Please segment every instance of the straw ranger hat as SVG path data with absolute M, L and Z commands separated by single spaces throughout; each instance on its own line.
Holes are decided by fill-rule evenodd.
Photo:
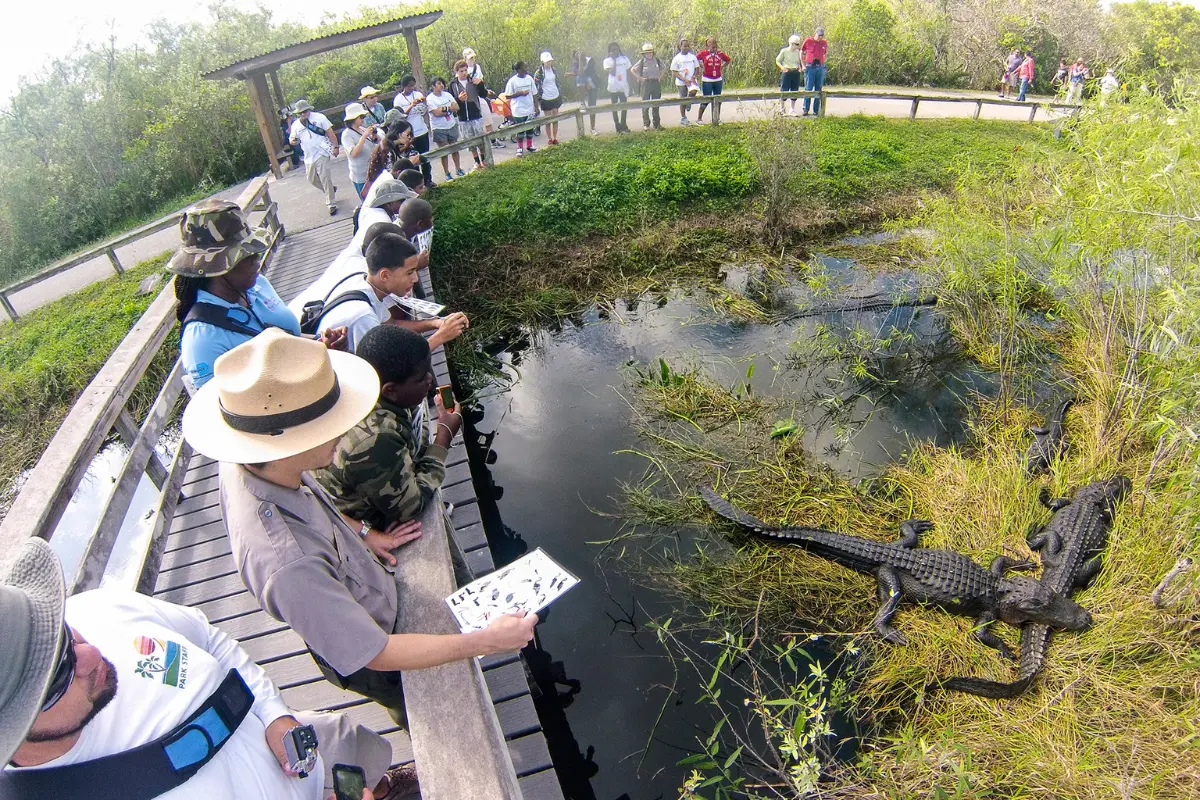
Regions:
M 653 52 L 655 49 L 653 43 L 647 42 L 642 45 L 641 50 L 642 53 L 649 52 Z
M 360 93 L 360 101 L 370 96 L 376 96 L 380 94 L 379 90 L 370 85 L 368 85 L 361 88 Z
M 344 114 L 344 121 L 348 123 L 353 120 L 364 116 L 368 113 L 364 105 L 360 103 L 355 102 L 346 104 Z
M 65 586 L 60 564 L 52 549 L 44 540 L 33 538 L 24 542 L 9 573 L 0 585 L 0 686 L 0 764 L 7 764 L 23 742 L 39 713 L 58 665 L 59 648 L 64 639 L 64 616 Z
M 244 464 L 269 462 L 293 456 L 340 437 L 368 415 L 376 403 L 381 385 L 371 364 L 349 353 L 331 352 L 321 342 L 270 328 L 221 356 L 214 362 L 214 375 L 194 396 L 183 413 L 183 435 L 195 450 L 217 461 Z
M 251 230 L 246 223 L 240 207 L 232 201 L 210 198 L 187 209 L 180 219 L 181 246 L 168 263 L 167 270 L 173 273 L 189 277 L 214 277 L 226 274 L 247 256 L 264 253 L 269 248 L 270 234 L 265 228 Z

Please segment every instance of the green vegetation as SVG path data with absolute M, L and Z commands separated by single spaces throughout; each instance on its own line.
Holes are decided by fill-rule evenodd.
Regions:
M 152 301 L 155 295 L 137 296 L 138 283 L 148 275 L 162 272 L 166 256 L 143 262 L 121 275 L 91 286 L 25 315 L 17 322 L 0 328 L 0 486 L 8 486 L 19 471 L 33 466 L 81 392 Z M 171 334 L 132 396 L 129 409 L 138 420 L 148 410 L 178 355 L 177 337 Z
M 910 213 L 921 191 L 951 189 L 960 170 L 971 165 L 983 176 L 1004 169 L 1015 157 L 1058 148 L 1046 128 L 964 120 L 928 121 L 917 125 L 875 117 L 827 118 L 816 128 L 789 121 L 723 126 L 717 130 L 677 130 L 625 139 L 606 137 L 570 142 L 539 158 L 503 164 L 469 182 L 453 183 L 437 192 L 434 249 L 435 283 L 439 295 L 453 298 L 473 319 L 469 334 L 454 343 L 455 363 L 465 369 L 482 345 L 522 324 L 553 322 L 598 300 L 642 294 L 684 276 L 711 280 L 729 252 L 752 253 L 766 262 L 779 259 L 779 246 L 796 248 L 821 233 Z M 729 312 L 758 320 L 764 314 L 743 299 L 730 297 Z
M 1195 291 L 1200 254 L 1200 149 L 1190 131 L 1200 124 L 1200 104 L 1173 108 L 1151 102 L 1086 117 L 1064 137 L 1065 147 L 987 177 L 967 168 L 955 193 L 928 196 L 910 221 L 929 233 L 922 264 L 961 345 L 1000 378 L 997 397 L 972 401 L 968 441 L 952 449 L 917 443 L 877 479 L 852 484 L 806 453 L 800 436 L 772 438 L 779 421 L 794 416 L 796 400 L 764 401 L 738 414 L 736 431 L 714 413 L 644 418 L 647 479 L 627 491 L 638 536 L 672 535 L 684 521 L 700 529 L 695 551 L 657 567 L 650 579 L 677 592 L 691 610 L 660 626 L 660 636 L 676 658 L 694 672 L 718 722 L 711 736 L 699 736 L 684 794 L 690 797 L 799 797 L 812 795 L 821 764 L 834 780 L 819 791 L 828 797 L 1191 798 L 1200 776 L 1196 723 L 1200 710 L 1200 575 L 1186 571 L 1171 587 L 1161 608 L 1150 598 L 1179 557 L 1200 555 L 1196 399 L 1200 383 L 1200 308 Z M 890 647 L 867 629 L 877 604 L 874 581 L 793 548 L 764 545 L 716 520 L 696 498 L 697 487 L 712 484 L 748 511 L 772 523 L 813 525 L 891 541 L 901 520 L 915 516 L 937 522 L 922 545 L 958 549 L 984 564 L 1000 553 L 1029 558 L 1025 532 L 1049 517 L 1036 498 L 1043 487 L 1053 498 L 1115 473 L 1130 476 L 1135 490 L 1118 511 L 1099 579 L 1077 597 L 1096 620 L 1087 632 L 1054 635 L 1045 668 L 1031 692 L 1010 702 L 925 690 L 932 678 L 962 674 L 1011 681 L 1016 668 L 969 638 L 970 622 L 931 609 L 906 607 L 896 619 L 910 644 Z M 1032 479 L 1023 473 L 1028 425 L 1038 422 L 1033 395 L 1048 374 L 1079 399 L 1066 420 L 1070 449 L 1048 478 Z M 708 408 L 738 408 L 738 394 L 691 370 L 687 383 L 656 381 L 635 405 L 686 408 L 702 384 Z M 852 711 L 866 725 L 861 751 L 851 763 L 826 764 L 828 714 L 835 705 Z M 760 680 L 763 676 L 796 673 L 797 648 L 826 654 L 801 683 Z M 860 343 L 833 353 L 851 379 Z M 674 633 L 686 623 L 706 632 L 702 647 Z M 723 699 L 714 670 L 742 690 Z M 848 693 L 826 684 L 831 673 L 849 682 Z M 804 340 L 795 351 L 804 358 L 814 345 Z
M 226 2 L 214 3 L 208 23 L 150 25 L 137 45 L 119 47 L 115 40 L 89 45 L 39 75 L 31 75 L 0 111 L 0 158 L 7 167 L 0 179 L 0 285 L 31 274 L 60 256 L 125 229 L 129 220 L 149 218 L 154 211 L 265 171 L 267 164 L 243 82 L 201 80 L 200 73 L 291 43 L 384 18 L 441 7 L 446 16 L 419 34 L 427 75 L 446 75 L 466 44 L 475 48 L 491 82 L 502 81 L 511 63 L 550 48 L 565 73 L 573 50 L 584 49 L 597 56 L 615 38 L 631 53 L 647 38 L 666 56 L 681 35 L 698 40 L 715 32 L 733 60 L 728 73 L 729 88 L 776 85 L 775 56 L 793 30 L 806 34 L 822 23 L 830 33 L 830 85 L 870 82 L 907 86 L 993 88 L 1007 47 L 1032 47 L 1040 63 L 1034 90 L 1047 93 L 1058 57 L 1084 56 L 1096 70 L 1113 64 L 1130 86 L 1168 91 L 1179 72 L 1198 67 L 1200 12 L 1190 5 L 1140 2 L 1115 5 L 1107 12 L 1089 0 L 1069 0 L 1049 5 L 1028 0 L 1010 0 L 999 5 L 968 0 L 812 0 L 783 4 L 769 0 L 740 0 L 735 4 L 682 0 L 649 8 L 641 3 L 546 0 L 513 15 L 513 5 L 482 0 L 449 0 L 362 10 L 313 28 L 275 21 L 268 10 L 245 12 Z M 391 37 L 283 65 L 279 75 L 289 103 L 305 95 L 318 108 L 334 107 L 356 98 L 362 84 L 391 89 L 410 68 L 403 37 Z

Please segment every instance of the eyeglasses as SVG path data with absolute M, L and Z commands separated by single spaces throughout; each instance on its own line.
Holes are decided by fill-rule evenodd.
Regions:
M 76 666 L 76 658 L 72 633 L 69 627 L 64 623 L 64 634 L 57 657 L 57 664 L 53 679 L 47 691 L 45 700 L 41 708 L 42 712 L 49 710 L 64 696 L 74 678 Z

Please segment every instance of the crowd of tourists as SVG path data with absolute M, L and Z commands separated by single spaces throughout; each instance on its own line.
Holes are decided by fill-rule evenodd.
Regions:
M 1017 92 L 1017 101 L 1024 102 L 1035 77 L 1035 60 L 1031 50 L 1014 49 L 1005 60 L 999 83 L 999 98 L 1012 98 L 1013 91 Z M 1091 78 L 1091 72 L 1084 59 L 1080 58 L 1069 64 L 1066 59 L 1061 59 L 1050 85 L 1059 96 L 1063 96 L 1066 104 L 1077 104 L 1082 102 L 1086 82 Z M 1112 68 L 1108 68 L 1099 82 L 1099 89 L 1102 102 L 1109 102 L 1121 85 Z

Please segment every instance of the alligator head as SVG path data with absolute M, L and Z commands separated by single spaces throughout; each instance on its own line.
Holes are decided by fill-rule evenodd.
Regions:
M 1133 489 L 1130 479 L 1122 475 L 1118 475 L 1108 479 L 1094 483 L 1087 488 L 1095 490 L 1094 498 L 1111 518 L 1117 504 Z
M 1086 610 L 1070 599 L 1052 590 L 1035 579 L 1022 576 L 1012 576 L 998 581 L 999 601 L 996 615 L 1006 623 L 1017 627 L 1030 621 L 1058 629 L 1081 630 L 1091 626 L 1092 617 Z

